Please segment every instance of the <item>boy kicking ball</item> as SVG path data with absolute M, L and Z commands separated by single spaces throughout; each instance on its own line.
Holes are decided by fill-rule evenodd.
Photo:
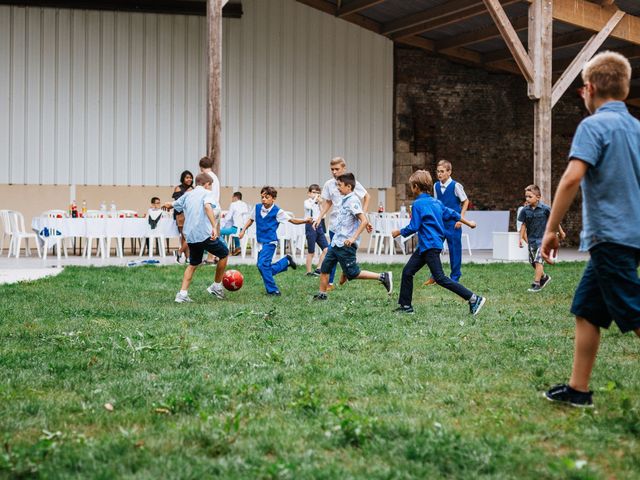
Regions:
M 363 212 L 359 198 L 354 193 L 356 182 L 353 173 L 346 173 L 336 177 L 338 191 L 343 196 L 336 219 L 336 223 L 333 227 L 334 234 L 328 251 L 322 263 L 319 291 L 313 298 L 320 301 L 327 300 L 327 292 L 330 274 L 339 262 L 343 272 L 340 281 L 341 286 L 347 281 L 356 279 L 365 280 L 378 280 L 384 287 L 389 295 L 393 291 L 392 272 L 377 273 L 361 270 L 356 258 L 359 236 L 366 227 L 368 223 L 367 219 Z
M 216 269 L 214 282 L 207 288 L 207 292 L 219 299 L 225 298 L 222 281 L 228 258 L 228 250 L 224 242 L 219 238 L 215 210 L 219 208 L 212 194 L 212 179 L 207 173 L 201 173 L 196 178 L 196 188 L 188 194 L 181 196 L 177 201 L 165 203 L 164 208 L 174 208 L 177 213 L 184 212 L 185 216 L 185 222 L 183 230 L 190 252 L 189 264 L 185 270 L 180 291 L 176 294 L 175 303 L 182 303 L 193 302 L 187 293 L 194 273 L 201 264 L 204 252 L 208 252 L 219 258 Z
M 417 196 L 412 208 L 412 216 L 410 224 L 401 230 L 394 230 L 391 235 L 395 238 L 401 235 L 405 238 L 417 232 L 418 240 L 418 247 L 409 260 L 403 270 L 399 301 L 399 307 L 395 310 L 400 313 L 414 314 L 414 309 L 412 305 L 413 282 L 415 274 L 425 265 L 427 265 L 436 283 L 468 301 L 471 315 L 477 315 L 486 301 L 484 297 L 477 295 L 444 274 L 440 258 L 445 234 L 445 222 L 460 222 L 472 228 L 476 228 L 476 223 L 462 218 L 459 213 L 445 206 L 439 201 L 432 197 L 433 185 L 430 173 L 425 170 L 418 170 L 412 174 L 409 180 L 413 194 Z

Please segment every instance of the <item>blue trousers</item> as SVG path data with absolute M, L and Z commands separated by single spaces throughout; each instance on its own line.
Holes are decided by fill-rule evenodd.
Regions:
M 450 279 L 457 282 L 461 276 L 462 243 L 461 239 L 462 233 L 462 228 L 456 229 L 454 228 L 455 222 L 451 223 L 447 222 L 445 225 L 445 237 L 448 245 L 451 268 L 451 272 Z
M 274 276 L 281 272 L 286 271 L 289 265 L 288 259 L 286 257 L 279 260 L 278 262 L 272 263 L 273 256 L 276 250 L 276 245 L 272 244 L 263 244 L 262 248 L 258 254 L 257 265 L 264 282 L 265 288 L 267 293 L 271 293 L 278 292 L 279 290 L 275 281 Z
M 237 227 L 233 226 L 232 227 L 222 228 L 220 231 L 220 235 L 223 236 L 234 234 L 236 234 L 238 231 Z M 233 240 L 234 248 L 240 248 L 240 241 L 238 237 L 234 237 Z

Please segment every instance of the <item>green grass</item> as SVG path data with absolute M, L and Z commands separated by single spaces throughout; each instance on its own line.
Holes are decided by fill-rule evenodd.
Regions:
M 550 478 L 554 479 L 637 478 L 640 467 L 640 379 L 637 340 L 614 329 L 605 333 L 592 383 L 597 409 L 588 412 L 548 404 L 539 393 L 550 385 L 568 379 L 572 356 L 573 321 L 567 309 L 584 265 L 564 263 L 550 270 L 554 282 L 540 294 L 526 293 L 533 271 L 525 265 L 464 265 L 464 284 L 490 299 L 479 317 L 469 317 L 467 305 L 442 287 L 415 287 L 416 316 L 399 316 L 392 312 L 398 296 L 388 299 L 377 282 L 354 282 L 332 293 L 326 303 L 311 302 L 318 281 L 291 270 L 276 277 L 284 296 L 267 298 L 255 266 L 241 267 L 246 287 L 217 302 L 204 291 L 214 272 L 209 267 L 197 271 L 190 292 L 195 304 L 179 305 L 172 302 L 182 274 L 182 267 L 98 268 L 68 268 L 58 276 L 31 283 L 0 286 L 0 477 L 23 478 L 211 478 Z M 399 289 L 401 266 L 392 266 Z

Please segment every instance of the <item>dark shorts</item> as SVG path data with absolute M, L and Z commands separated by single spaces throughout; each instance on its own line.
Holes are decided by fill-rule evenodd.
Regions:
M 584 318 L 594 325 L 599 327 L 608 328 L 614 320 L 621 331 L 626 332 L 640 328 L 640 279 L 638 275 L 638 267 L 640 263 L 640 249 L 609 243 L 603 243 L 597 245 L 590 250 L 591 257 L 584 272 L 583 276 L 576 290 L 571 308 L 571 312 L 575 315 Z
M 357 278 L 361 271 L 356 258 L 357 246 L 344 247 L 330 246 L 321 266 L 321 273 L 329 275 L 338 262 L 339 263 L 345 276 L 350 280 Z
M 535 269 L 535 264 L 544 264 L 544 261 L 541 255 L 541 252 L 539 247 L 538 246 L 534 246 L 528 245 L 529 258 L 529 262 Z
M 317 229 L 314 229 L 312 225 L 306 223 L 305 228 L 305 232 L 307 244 L 308 252 L 310 254 L 315 254 L 315 248 L 316 242 L 321 250 L 328 248 L 328 244 L 323 226 L 319 225 Z
M 209 238 L 203 242 L 193 243 L 188 243 L 190 255 L 189 263 L 193 266 L 201 265 L 204 251 L 206 251 L 219 258 L 222 259 L 228 256 L 229 251 L 223 240 L 219 238 L 215 240 Z

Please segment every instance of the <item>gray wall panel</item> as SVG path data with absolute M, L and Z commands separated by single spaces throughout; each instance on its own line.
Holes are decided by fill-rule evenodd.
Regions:
M 206 23 L 202 17 L 0 6 L 0 183 L 31 184 L 173 185 L 184 168 L 197 173 L 197 161 L 204 153 L 206 113 Z M 300 187 L 322 182 L 328 175 L 328 159 L 343 154 L 361 182 L 374 188 L 391 185 L 392 151 L 392 42 L 291 0 L 245 0 L 243 18 L 223 20 L 223 155 L 221 183 L 230 186 L 259 186 L 265 184 Z

